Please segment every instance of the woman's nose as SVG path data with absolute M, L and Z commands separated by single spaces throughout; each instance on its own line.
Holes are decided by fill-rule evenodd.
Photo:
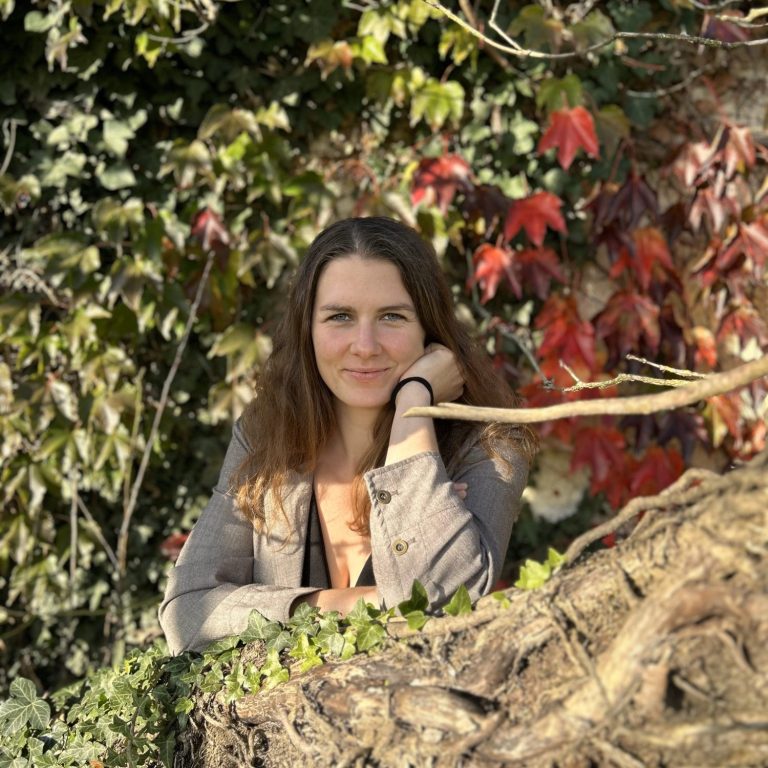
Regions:
M 379 344 L 375 329 L 372 324 L 362 322 L 357 327 L 352 350 L 357 355 L 369 356 L 378 353 L 379 349 Z

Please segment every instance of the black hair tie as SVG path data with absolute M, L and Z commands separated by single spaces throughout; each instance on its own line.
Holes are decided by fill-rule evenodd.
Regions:
M 408 377 L 398 382 L 392 392 L 390 402 L 394 405 L 396 400 L 396 396 L 403 387 L 410 382 L 417 382 L 423 385 L 429 393 L 430 397 L 430 406 L 434 405 L 434 395 L 432 387 L 428 381 L 421 377 Z

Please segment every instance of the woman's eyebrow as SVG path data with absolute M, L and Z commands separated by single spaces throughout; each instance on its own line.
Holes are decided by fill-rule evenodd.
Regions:
M 401 304 L 389 305 L 377 308 L 377 311 L 382 312 L 405 311 L 416 312 L 412 304 Z M 333 304 L 327 304 L 319 307 L 319 311 L 324 312 L 328 311 L 341 312 L 350 312 L 355 311 L 353 307 L 347 305 Z

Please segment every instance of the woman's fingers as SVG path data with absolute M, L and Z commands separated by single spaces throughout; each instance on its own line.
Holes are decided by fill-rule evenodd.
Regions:
M 459 398 L 463 392 L 464 380 L 454 355 L 446 346 L 439 344 L 430 344 L 425 349 L 424 355 L 417 359 L 401 377 L 420 376 L 427 379 L 432 386 L 435 403 L 442 402 L 450 402 Z
M 454 490 L 462 500 L 466 499 L 468 486 L 466 483 L 455 482 L 453 485 Z

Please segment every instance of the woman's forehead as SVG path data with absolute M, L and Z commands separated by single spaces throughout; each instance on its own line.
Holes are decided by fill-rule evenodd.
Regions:
M 390 261 L 352 255 L 334 259 L 325 265 L 318 280 L 315 301 L 316 305 L 363 299 L 370 300 L 378 297 L 383 304 L 414 304 L 404 284 L 398 266 Z

